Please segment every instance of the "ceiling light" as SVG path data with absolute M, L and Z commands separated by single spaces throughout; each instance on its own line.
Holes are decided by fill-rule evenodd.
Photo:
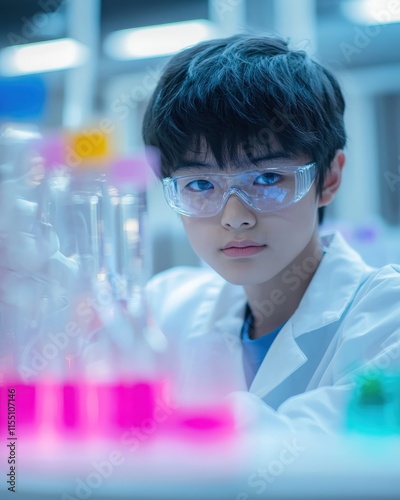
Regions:
M 3 75 L 8 76 L 12 76 L 45 72 L 66 69 L 81 65 L 87 60 L 89 52 L 86 46 L 72 39 L 67 38 L 57 40 L 7 47 L 0 52 L 0 70 Z
M 7 125 L 0 131 L 0 135 L 3 140 L 11 142 L 14 141 L 23 141 L 35 139 L 40 139 L 41 136 L 37 128 L 37 127 L 31 125 L 23 126 L 22 125 L 17 128 L 16 125 Z
M 390 0 L 347 0 L 341 2 L 341 9 L 344 15 L 352 22 L 359 24 L 387 24 L 400 22 L 400 4 L 398 1 Z
M 110 34 L 105 41 L 104 50 L 111 58 L 119 60 L 126 60 L 148 58 L 170 55 L 199 42 L 216 36 L 216 28 L 213 22 L 201 19 L 196 20 L 151 26 L 117 31 Z

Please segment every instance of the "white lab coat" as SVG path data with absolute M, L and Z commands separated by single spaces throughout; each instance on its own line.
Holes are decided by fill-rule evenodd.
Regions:
M 150 305 L 154 318 L 167 338 L 174 353 L 173 366 L 178 376 L 182 394 L 204 397 L 207 392 L 229 392 L 243 419 L 248 423 L 260 422 L 284 430 L 298 430 L 331 432 L 340 430 L 344 424 L 346 409 L 353 390 L 355 371 L 363 369 L 400 369 L 400 265 L 388 265 L 378 270 L 367 266 L 356 252 L 350 248 L 339 233 L 323 236 L 326 252 L 297 309 L 281 330 L 266 355 L 249 389 L 245 385 L 240 336 L 247 298 L 242 287 L 228 283 L 211 270 L 199 268 L 180 267 L 165 271 L 151 279 L 148 288 Z

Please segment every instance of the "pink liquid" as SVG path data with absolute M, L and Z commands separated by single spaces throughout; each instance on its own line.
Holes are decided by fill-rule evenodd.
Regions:
M 208 444 L 227 440 L 235 436 L 235 421 L 232 409 L 227 404 L 219 404 L 200 407 L 188 408 L 182 408 L 178 410 L 173 422 L 171 430 L 175 436 L 187 442 L 203 443 Z
M 145 419 L 153 418 L 155 400 L 159 392 L 159 384 L 152 381 L 143 380 L 113 383 L 73 382 L 38 381 L 34 384 L 16 380 L 0 384 L 0 435 L 4 437 L 7 433 L 7 416 L 8 388 L 14 388 L 15 392 L 16 435 L 46 435 L 69 439 L 91 437 L 111 437 L 115 435 L 120 435 L 123 430 L 133 427 L 140 427 Z
M 153 428 L 158 431 L 151 435 L 156 438 L 164 435 L 190 443 L 212 443 L 231 438 L 235 435 L 235 425 L 233 411 L 227 404 L 217 404 L 199 407 L 190 407 L 170 406 L 163 398 L 164 381 L 143 380 L 119 381 L 115 383 L 83 382 L 60 382 L 45 380 L 29 383 L 18 380 L 9 381 L 0 385 L 0 437 L 8 437 L 7 415 L 8 389 L 15 388 L 16 437 L 28 437 L 45 441 L 63 440 L 108 439 L 120 439 L 124 432 L 136 429 L 146 435 L 146 441 L 149 434 L 148 429 Z
M 0 436 L 11 437 L 10 431 L 16 434 L 18 430 L 25 433 L 33 430 L 37 424 L 36 399 L 37 394 L 35 385 L 22 383 L 16 379 L 15 381 L 5 382 L 0 386 Z M 13 397 L 11 397 L 11 390 L 13 393 Z M 11 426 L 9 430 L 9 425 Z
M 145 419 L 152 418 L 158 386 L 156 382 L 145 380 L 137 380 L 113 383 L 98 383 L 66 384 L 61 387 L 61 411 L 59 415 L 59 430 L 62 435 L 71 435 L 83 440 L 84 436 L 95 438 L 119 437 L 123 431 L 135 427 L 140 427 Z

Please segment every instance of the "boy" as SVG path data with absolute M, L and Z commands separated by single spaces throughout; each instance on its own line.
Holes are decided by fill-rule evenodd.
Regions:
M 178 353 L 180 380 L 184 382 L 187 393 L 202 397 L 218 385 L 222 394 L 230 391 L 240 404 L 255 411 L 255 416 L 268 425 L 292 430 L 305 429 L 333 432 L 342 428 L 345 409 L 353 392 L 355 370 L 390 368 L 400 365 L 400 266 L 389 265 L 379 270 L 369 268 L 337 233 L 320 238 L 318 225 L 323 219 L 323 210 L 333 199 L 341 183 L 346 137 L 343 121 L 344 101 L 339 85 L 331 73 L 301 51 L 291 50 L 280 37 L 242 35 L 207 41 L 179 53 L 167 64 L 148 106 L 143 123 L 144 142 L 160 149 L 163 188 L 168 204 L 179 214 L 192 248 L 212 269 L 180 268 L 164 271 L 149 283 L 149 296 L 156 320 Z

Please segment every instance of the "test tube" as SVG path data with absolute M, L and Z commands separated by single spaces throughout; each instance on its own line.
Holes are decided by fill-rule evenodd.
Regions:
M 1 311 L 1 352 L 2 392 L 11 387 L 16 391 L 16 412 L 18 434 L 30 435 L 38 430 L 38 373 L 30 367 L 24 365 L 24 357 L 33 339 L 38 337 L 46 312 L 50 284 L 47 280 L 46 260 L 57 248 L 57 239 L 47 225 L 49 212 L 47 208 L 48 199 L 41 193 L 44 174 L 41 159 L 36 153 L 34 143 L 41 135 L 36 127 L 10 124 L 3 128 L 0 135 L 1 165 L 1 198 L 9 209 L 15 207 L 11 218 L 9 213 L 2 213 L 1 229 L 6 239 L 2 244 L 2 261 L 6 269 L 2 276 Z M 42 246 L 44 239 L 47 243 Z
M 106 247 L 112 249 L 106 256 L 108 278 L 114 299 L 114 307 L 103 316 L 107 331 L 109 341 L 113 346 L 113 360 L 116 374 L 111 396 L 114 402 L 111 418 L 113 427 L 118 429 L 141 425 L 145 418 L 152 418 L 156 396 L 161 392 L 162 380 L 162 370 L 159 365 L 160 359 L 151 342 L 158 333 L 151 331 L 145 297 L 145 286 L 150 274 L 149 265 L 151 258 L 149 241 L 147 231 L 147 189 L 149 181 L 149 161 L 158 162 L 158 154 L 154 151 L 147 151 L 147 156 L 142 153 L 114 160 L 107 174 L 108 182 L 107 196 L 105 202 L 105 226 L 108 237 Z
M 43 158 L 45 167 L 44 182 L 40 189 L 39 216 L 41 224 L 54 226 L 60 237 L 60 249 L 56 259 L 52 259 L 47 263 L 48 278 L 52 278 L 51 271 L 56 271 L 59 279 L 53 284 L 53 302 L 58 286 L 61 290 L 62 303 L 46 311 L 45 320 L 40 326 L 37 346 L 40 357 L 48 353 L 51 359 L 41 374 L 38 396 L 39 418 L 43 432 L 61 438 L 66 436 L 82 438 L 89 427 L 85 412 L 87 395 L 87 385 L 84 380 L 85 370 L 82 354 L 85 345 L 90 342 L 90 336 L 102 327 L 94 307 L 94 286 L 100 270 L 99 213 L 101 202 L 101 193 L 99 187 L 100 170 L 93 167 L 82 172 L 65 164 L 65 150 L 68 143 L 68 136 L 64 133 L 52 133 L 36 143 L 36 147 Z
M 104 181 L 104 176 L 101 165 L 93 164 L 73 169 L 71 174 L 68 203 L 64 210 L 71 210 L 72 227 L 75 251 L 75 258 L 77 262 L 79 273 L 74 285 L 73 298 L 71 305 L 70 321 L 77 326 L 79 333 L 70 340 L 68 348 L 64 351 L 67 375 L 61 388 L 62 409 L 61 414 L 61 426 L 63 431 L 80 438 L 87 435 L 93 422 L 91 407 L 93 401 L 92 388 L 87 378 L 87 369 L 84 351 L 96 340 L 96 336 L 104 335 L 104 326 L 98 311 L 98 290 L 105 278 L 105 273 L 103 256 L 102 189 L 101 185 Z

